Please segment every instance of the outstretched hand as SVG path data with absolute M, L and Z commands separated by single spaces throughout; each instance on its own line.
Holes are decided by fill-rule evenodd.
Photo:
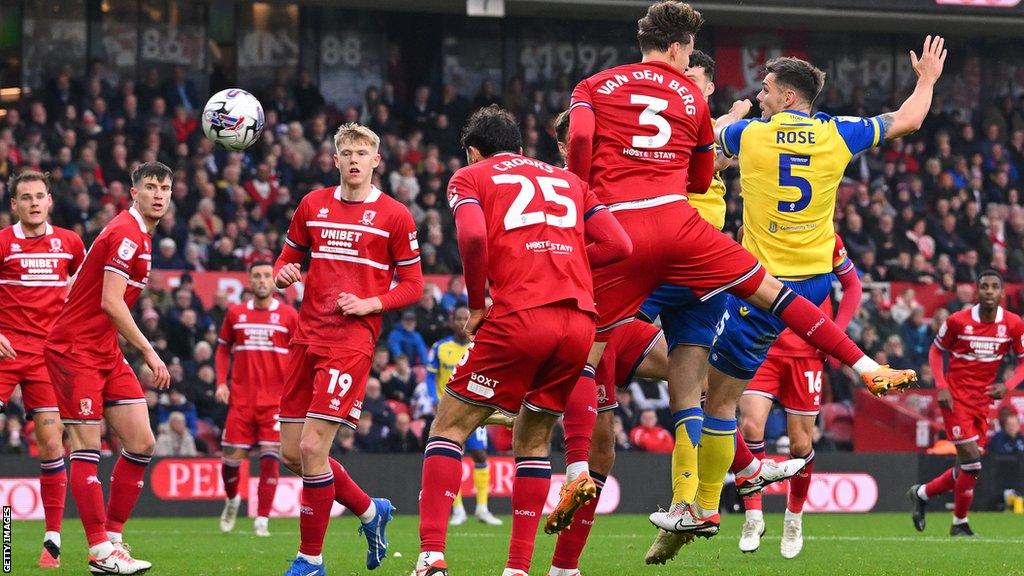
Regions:
M 947 51 L 944 47 L 944 38 L 940 36 L 927 36 L 924 42 L 920 59 L 914 51 L 910 52 L 911 63 L 919 79 L 933 83 L 937 81 L 942 73 L 945 60 L 947 55 Z

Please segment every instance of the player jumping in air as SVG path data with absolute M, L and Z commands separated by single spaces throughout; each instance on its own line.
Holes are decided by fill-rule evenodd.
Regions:
M 465 328 L 469 318 L 469 309 L 464 306 L 458 306 L 452 310 L 449 319 L 449 326 L 453 334 L 438 341 L 431 347 L 428 357 L 426 386 L 436 405 L 443 393 L 459 362 L 465 355 L 470 346 L 471 342 Z M 481 522 L 490 525 L 501 525 L 502 521 L 489 512 L 488 503 L 490 476 L 490 470 L 487 457 L 488 439 L 486 427 L 478 427 L 466 440 L 465 451 L 469 453 L 474 462 L 473 481 L 476 492 L 476 508 L 473 515 Z M 453 503 L 450 525 L 461 525 L 468 519 L 460 492 Z
M 790 441 L 790 453 L 805 460 L 806 465 L 790 482 L 780 549 L 784 558 L 794 558 L 802 549 L 802 512 L 809 488 L 815 457 L 812 442 L 814 426 L 820 407 L 824 360 L 819 352 L 786 329 L 771 346 L 765 360 L 743 393 L 740 402 L 743 436 L 757 440 L 750 441 L 751 450 L 759 457 L 765 456 L 764 429 L 774 401 L 778 402 L 787 413 L 787 429 Z M 860 307 L 862 288 L 855 267 L 848 257 L 841 238 L 836 235 L 832 269 L 844 289 L 835 321 L 844 330 Z M 755 552 L 765 531 L 762 509 L 762 497 L 759 492 L 743 496 L 746 519 L 743 525 L 739 545 L 740 550 L 745 553 Z M 826 297 L 821 304 L 827 312 L 831 310 L 831 299 Z
M 380 164 L 379 137 L 368 128 L 355 124 L 343 124 L 335 134 L 335 163 L 341 175 L 341 185 L 312 191 L 302 199 L 293 217 L 281 255 L 274 266 L 276 284 L 280 289 L 302 280 L 299 264 L 308 253 L 310 261 L 297 331 L 291 341 L 289 362 L 280 409 L 282 462 L 302 478 L 299 550 L 287 576 L 326 575 L 321 553 L 333 503 L 337 501 L 359 517 L 368 546 L 366 565 L 371 570 L 378 567 L 387 553 L 386 525 L 392 519 L 393 505 L 385 498 L 370 499 L 338 462 L 328 456 L 339 425 L 357 427 L 374 345 L 378 338 L 384 312 L 413 304 L 422 292 L 423 285 L 415 224 L 407 208 L 372 185 L 372 172 Z M 390 288 L 397 269 L 398 283 Z
M 273 265 L 269 262 L 256 262 L 249 266 L 249 285 L 254 297 L 250 301 L 231 305 L 226 314 L 220 331 L 215 360 L 217 380 L 216 401 L 229 405 L 223 436 L 222 478 L 226 495 L 225 506 L 220 519 L 221 532 L 230 532 L 234 528 L 241 499 L 238 494 L 240 466 L 247 463 L 250 450 L 258 445 L 260 466 L 257 515 L 253 526 L 256 536 L 269 536 L 268 520 L 276 492 L 280 465 L 280 428 L 278 414 L 288 361 L 288 345 L 297 327 L 298 312 L 274 297 Z
M 67 487 L 61 426 L 57 398 L 43 360 L 43 348 L 46 336 L 64 302 L 69 278 L 76 273 L 85 256 L 83 242 L 73 231 L 49 225 L 48 220 L 53 201 L 49 188 L 48 175 L 27 169 L 10 180 L 11 210 L 18 222 L 0 231 L 0 370 L 0 412 L 17 386 L 21 385 L 25 407 L 34 421 L 41 468 L 39 479 L 45 522 L 43 546 L 38 563 L 43 568 L 60 568 L 61 526 Z
M 420 553 L 413 576 L 448 575 L 444 554 L 449 512 L 461 481 L 461 461 L 465 439 L 495 410 L 517 416 L 512 435 L 517 468 L 513 483 L 511 540 L 504 576 L 526 576 L 529 572 L 536 533 L 550 485 L 549 447 L 551 431 L 579 377 L 594 339 L 595 315 L 590 270 L 628 256 L 630 243 L 621 227 L 581 180 L 567 171 L 521 155 L 521 131 L 511 114 L 493 105 L 475 113 L 464 128 L 462 140 L 470 165 L 457 171 L 449 183 L 448 198 L 456 220 L 471 313 L 466 329 L 474 343 L 457 367 L 440 402 L 424 454 L 420 508 Z M 493 306 L 485 308 L 485 286 L 490 282 Z
M 798 297 L 808 305 L 821 304 L 830 292 L 835 242 L 833 222 L 837 189 L 851 157 L 865 150 L 918 130 L 929 110 L 934 86 L 940 76 L 946 54 L 940 37 L 927 37 L 920 61 L 912 52 L 911 61 L 920 79 L 914 92 L 896 112 L 870 118 L 811 116 L 812 104 L 824 85 L 824 73 L 805 61 L 794 58 L 778 58 L 769 62 L 758 99 L 762 109 L 762 119 L 720 123 L 716 128 L 716 140 L 727 154 L 739 157 L 744 222 L 743 245 L 756 255 L 772 275 L 784 278 L 783 293 L 767 310 L 739 294 L 729 299 L 710 353 L 709 391 L 705 407 L 705 436 L 699 445 L 696 499 L 675 501 L 669 512 L 656 512 L 649 517 L 656 526 L 669 531 L 712 530 L 720 523 L 718 509 L 723 482 L 734 456 L 735 413 L 741 392 L 760 366 L 777 335 L 786 327 L 777 311 L 789 298 Z M 917 378 L 913 371 L 885 370 L 887 378 L 875 378 L 877 364 L 866 356 L 852 361 L 807 335 L 820 335 L 827 326 L 833 337 L 851 341 L 817 306 L 818 324 L 789 326 L 801 339 L 858 370 L 868 388 L 877 395 L 904 388 Z M 747 101 L 734 104 L 734 110 L 750 109 Z
M 913 506 L 913 524 L 918 531 L 925 530 L 925 512 L 929 498 L 954 491 L 954 508 L 950 536 L 975 536 L 968 523 L 968 515 L 973 498 L 973 490 L 982 466 L 981 457 L 988 440 L 988 414 L 991 401 L 1002 397 L 1024 381 L 1024 323 L 1019 316 L 999 306 L 1004 294 L 1002 275 L 993 270 L 986 270 L 977 278 L 978 304 L 950 315 L 941 327 L 930 350 L 929 360 L 934 376 L 947 437 L 956 446 L 957 464 L 927 483 L 912 486 L 907 495 Z M 1012 351 L 1017 358 L 1017 367 L 1006 383 L 997 383 L 996 378 L 1004 356 Z M 944 364 L 948 356 L 948 369 Z
M 148 282 L 151 265 L 152 231 L 171 205 L 172 170 L 160 162 L 146 162 L 132 172 L 132 206 L 112 219 L 93 243 L 79 271 L 64 306 L 47 337 L 44 351 L 45 363 L 58 397 L 61 418 L 67 429 L 71 446 L 70 485 L 88 541 L 90 572 L 128 575 L 147 571 L 152 563 L 132 558 L 122 538 L 123 529 L 142 490 L 144 472 L 149 463 L 155 444 L 142 387 L 118 345 L 118 334 L 143 355 L 144 362 L 153 373 L 153 385 L 161 390 L 170 384 L 169 371 L 131 316 L 131 309 Z M 104 417 L 123 448 L 111 475 L 109 507 L 105 509 L 102 485 L 97 476 L 101 445 L 101 421 Z

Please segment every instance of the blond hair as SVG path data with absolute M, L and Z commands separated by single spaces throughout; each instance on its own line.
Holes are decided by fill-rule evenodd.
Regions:
M 336 151 L 340 151 L 342 144 L 347 141 L 369 144 L 376 152 L 380 144 L 380 139 L 377 134 L 367 127 L 356 123 L 347 123 L 341 125 L 335 133 L 334 139 Z

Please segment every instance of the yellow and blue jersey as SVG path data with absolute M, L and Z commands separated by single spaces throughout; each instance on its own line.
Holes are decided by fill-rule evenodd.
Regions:
M 470 345 L 468 341 L 464 344 L 460 343 L 451 335 L 436 342 L 431 348 L 428 355 L 427 370 L 427 378 L 426 382 L 428 391 L 436 403 L 442 394 L 443 395 L 447 384 L 450 380 L 455 369 L 464 356 Z
M 703 194 L 688 194 L 688 200 L 692 207 L 696 209 L 701 217 L 720 231 L 724 226 L 726 214 L 726 186 L 719 172 L 715 172 L 711 184 L 707 192 Z
M 833 222 L 837 190 L 849 162 L 855 155 L 884 141 L 885 129 L 880 117 L 834 117 L 821 113 L 810 116 L 793 109 L 774 114 L 769 120 L 753 119 L 742 120 L 727 127 L 718 133 L 718 143 L 727 155 L 739 157 L 744 230 L 743 244 L 775 277 L 799 279 L 832 272 L 835 237 Z

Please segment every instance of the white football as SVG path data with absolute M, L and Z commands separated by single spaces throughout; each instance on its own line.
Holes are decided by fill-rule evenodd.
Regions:
M 202 118 L 202 127 L 206 137 L 225 148 L 237 151 L 246 149 L 258 140 L 264 128 L 264 110 L 259 101 L 250 93 L 242 89 L 232 88 L 218 92 L 210 98 L 205 107 Z

